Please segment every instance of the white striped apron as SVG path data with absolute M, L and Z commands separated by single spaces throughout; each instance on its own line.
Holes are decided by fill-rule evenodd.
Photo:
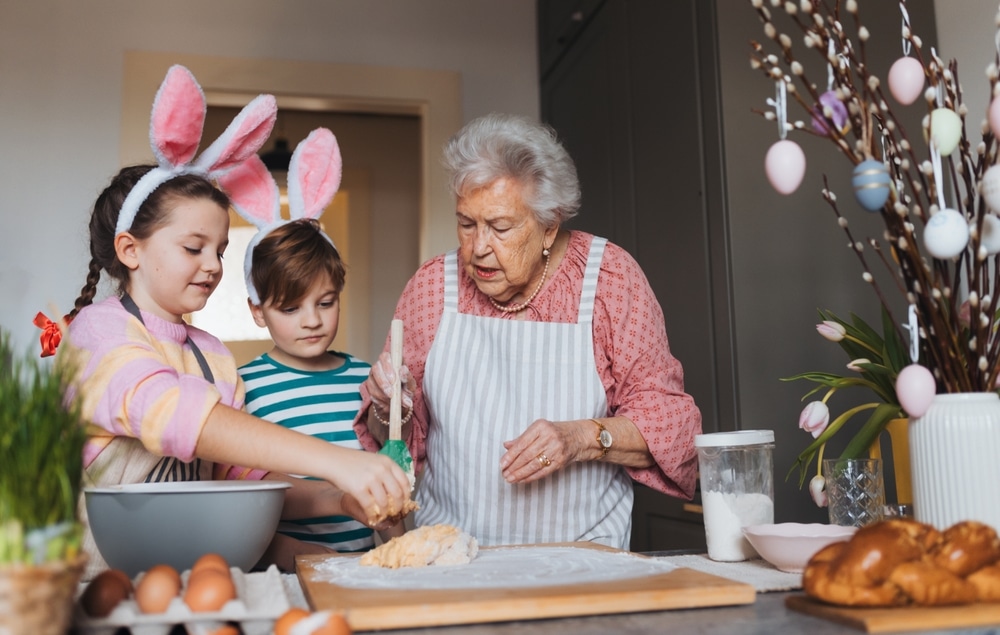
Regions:
M 427 443 L 427 461 L 419 491 L 420 508 L 414 516 L 417 526 L 447 522 L 470 533 L 483 545 L 525 544 L 576 541 L 592 541 L 625 550 L 629 547 L 633 493 L 630 479 L 622 466 L 598 461 L 576 462 L 541 480 L 525 484 L 508 484 L 502 476 L 499 461 L 505 450 L 502 442 L 516 438 L 536 419 L 564 421 L 607 416 L 607 398 L 594 361 L 592 327 L 594 299 L 606 239 L 596 237 L 591 244 L 583 285 L 577 324 L 536 322 L 474 316 L 458 313 L 458 260 L 456 251 L 446 255 L 444 312 L 427 360 L 423 388 L 430 415 Z M 596 444 L 597 426 L 587 421 L 592 428 Z

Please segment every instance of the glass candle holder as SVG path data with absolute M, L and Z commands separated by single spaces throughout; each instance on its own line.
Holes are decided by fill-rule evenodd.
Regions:
M 884 514 L 885 500 L 884 485 L 881 459 L 858 458 L 856 459 L 824 459 L 823 464 L 823 474 L 825 479 L 828 502 L 829 522 L 834 525 L 861 527 L 882 520 Z

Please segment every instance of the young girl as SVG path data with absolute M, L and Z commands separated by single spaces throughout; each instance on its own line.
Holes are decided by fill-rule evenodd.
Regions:
M 78 376 L 70 398 L 77 397 L 92 434 L 84 453 L 87 482 L 100 485 L 149 481 L 263 477 L 266 472 L 307 474 L 332 484 L 302 481 L 286 494 L 285 516 L 297 517 L 327 513 L 347 513 L 368 523 L 378 523 L 401 508 L 410 495 L 406 475 L 387 457 L 344 449 L 243 413 L 243 394 L 234 359 L 218 339 L 184 322 L 183 315 L 201 309 L 222 278 L 221 259 L 228 242 L 229 198 L 210 181 L 219 165 L 230 168 L 254 154 L 260 143 L 240 144 L 240 140 L 260 135 L 253 129 L 229 130 L 192 166 L 186 165 L 198 144 L 182 144 L 192 122 L 172 135 L 156 126 L 175 126 L 185 87 L 170 82 L 180 74 L 189 91 L 194 80 L 184 68 L 174 66 L 156 98 L 151 136 L 160 165 L 131 167 L 121 170 L 97 199 L 90 222 L 90 263 L 87 281 L 68 318 L 70 323 L 64 349 Z M 115 281 L 117 294 L 93 305 L 92 301 L 103 270 Z M 104 566 L 88 532 L 85 543 L 92 558 L 91 574 Z M 247 127 L 243 112 L 230 129 Z M 235 150 L 219 149 L 234 137 L 238 137 Z M 158 118 L 157 103 L 173 110 Z M 194 122 L 199 139 L 203 120 Z

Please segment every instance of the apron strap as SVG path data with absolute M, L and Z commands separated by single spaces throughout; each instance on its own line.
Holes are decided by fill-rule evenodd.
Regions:
M 214 383 L 214 376 L 203 354 L 191 338 L 187 336 L 186 341 L 195 357 L 205 379 L 211 383 Z M 145 324 L 138 307 L 128 294 L 124 293 L 120 300 L 124 308 L 144 325 Z

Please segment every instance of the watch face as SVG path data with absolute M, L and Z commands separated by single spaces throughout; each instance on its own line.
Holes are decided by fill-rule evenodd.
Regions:
M 601 430 L 599 437 L 599 442 L 603 448 L 610 448 L 612 444 L 612 437 L 610 433 L 606 430 Z

